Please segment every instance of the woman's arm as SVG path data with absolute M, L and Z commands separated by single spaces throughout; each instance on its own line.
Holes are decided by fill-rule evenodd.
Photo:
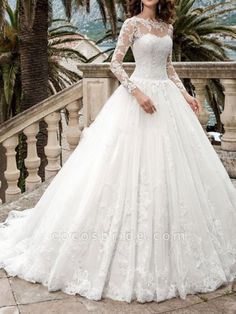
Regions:
M 132 94 L 132 93 L 137 87 L 129 78 L 128 74 L 125 71 L 122 65 L 122 62 L 126 53 L 128 49 L 131 45 L 133 41 L 134 30 L 134 26 L 132 21 L 131 18 L 127 18 L 124 22 L 122 26 L 118 37 L 116 46 L 110 63 L 110 68 L 113 73 L 120 82 L 126 89 L 127 87 L 128 92 Z
M 202 107 L 199 101 L 195 98 L 190 95 L 187 91 L 184 85 L 176 72 L 172 62 L 172 51 L 171 51 L 168 56 L 167 59 L 167 63 L 166 65 L 168 77 L 174 82 L 181 92 L 186 100 L 189 104 L 193 110 L 196 114 L 199 114 L 202 109 Z M 173 41 L 173 27 L 170 23 L 170 34 Z
M 129 77 L 122 66 L 122 62 L 125 55 L 128 49 L 133 43 L 135 26 L 131 18 L 127 18 L 124 22 L 121 28 L 120 33 L 118 37 L 116 47 L 113 54 L 110 65 L 110 68 L 113 73 L 120 82 L 127 90 L 130 94 L 134 96 L 139 104 L 143 109 L 146 112 L 151 114 L 155 112 L 156 108 L 151 99 L 140 90 L 136 85 Z
M 166 65 L 168 77 L 172 80 L 183 94 L 186 94 L 187 92 L 185 87 L 181 80 L 176 72 L 172 62 L 172 51 L 171 51 L 168 56 Z M 170 35 L 173 41 L 173 27 L 170 23 L 169 27 L 170 29 Z

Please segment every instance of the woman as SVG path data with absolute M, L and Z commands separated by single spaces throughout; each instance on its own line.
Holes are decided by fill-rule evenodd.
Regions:
M 111 69 L 121 83 L 107 101 L 90 127 L 83 130 L 81 141 L 47 189 L 35 207 L 22 212 L 12 211 L 0 230 L 0 264 L 9 274 L 33 282 L 39 282 L 48 287 L 49 291 L 61 290 L 69 294 L 79 294 L 93 300 L 99 300 L 104 297 L 130 302 L 134 300 L 141 302 L 160 301 L 177 296 L 185 299 L 187 294 L 213 291 L 223 284 L 233 281 L 236 275 L 236 197 L 235 190 L 225 169 L 202 129 L 197 116 L 201 108 L 199 102 L 188 94 L 172 65 L 171 56 L 173 28 L 170 23 L 174 10 L 173 1 L 143 0 L 142 8 L 137 0 L 131 9 L 133 15 L 123 23 L 111 63 Z M 122 60 L 129 46 L 133 49 L 136 66 L 130 78 L 122 67 Z

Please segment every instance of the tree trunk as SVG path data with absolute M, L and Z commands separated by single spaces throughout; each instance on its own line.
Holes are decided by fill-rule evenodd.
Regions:
M 45 99 L 49 96 L 48 91 L 48 54 L 47 50 L 48 44 L 48 17 L 49 5 L 48 0 L 37 0 L 37 4 L 35 10 L 35 17 L 32 29 L 29 27 L 23 5 L 23 2 L 28 0 L 20 0 L 19 4 L 20 34 L 19 33 L 20 41 L 19 45 L 20 47 L 20 59 L 21 67 L 22 89 L 23 90 L 21 105 L 21 111 L 25 110 Z M 40 177 L 44 180 L 45 172 L 44 170 L 47 163 L 44 148 L 47 140 L 46 123 L 43 121 L 40 122 L 40 131 L 37 137 L 37 149 L 41 162 L 39 173 Z

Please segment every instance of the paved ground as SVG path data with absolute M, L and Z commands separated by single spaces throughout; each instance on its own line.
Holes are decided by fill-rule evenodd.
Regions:
M 48 292 L 46 288 L 39 284 L 35 284 L 27 282 L 16 277 L 7 277 L 4 271 L 0 269 L 0 314 L 15 314 L 19 313 L 24 314 L 47 314 L 51 313 L 62 314 L 85 314 L 89 313 L 98 314 L 145 314 L 164 313 L 193 314 L 197 313 L 208 314 L 214 314 L 225 313 L 232 314 L 236 313 L 236 284 L 234 288 L 230 285 L 220 288 L 214 292 L 207 294 L 190 295 L 184 300 L 176 298 L 158 303 L 152 302 L 143 304 L 135 302 L 129 304 L 125 302 L 115 301 L 108 299 L 104 299 L 100 301 L 92 301 L 80 296 L 72 296 L 59 292 Z

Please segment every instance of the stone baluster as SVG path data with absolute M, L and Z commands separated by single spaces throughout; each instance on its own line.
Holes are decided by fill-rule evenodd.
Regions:
M 224 87 L 225 101 L 224 106 L 224 110 L 221 114 L 221 121 L 224 126 L 224 133 L 221 139 L 221 147 L 220 156 L 223 163 L 228 173 L 231 178 L 236 178 L 236 79 L 221 79 L 221 82 Z
M 27 137 L 27 157 L 25 160 L 25 165 L 27 169 L 28 173 L 28 177 L 27 175 L 25 186 L 26 184 L 26 190 L 30 190 L 34 188 L 40 184 L 41 183 L 41 179 L 39 175 L 38 176 L 38 171 L 40 164 L 40 159 L 37 154 L 36 142 L 37 142 L 36 136 L 39 131 L 39 125 L 38 123 L 34 123 L 24 129 L 24 133 Z
M 81 131 L 79 125 L 79 114 L 80 104 L 80 100 L 76 100 L 68 105 L 66 107 L 69 113 L 69 118 L 67 135 L 67 139 L 70 149 L 74 150 L 77 145 L 78 145 L 81 133 Z
M 92 78 L 83 78 L 83 103 L 84 127 L 88 127 L 95 119 L 98 114 L 105 103 L 111 95 L 115 88 L 118 87 L 118 81 L 111 78 L 103 78 L 105 77 L 99 78 L 96 77 Z
M 207 82 L 207 80 L 205 79 L 191 79 L 191 81 L 195 88 L 195 92 L 196 96 L 202 105 L 202 111 L 198 114 L 199 120 L 205 132 L 208 123 L 210 114 L 206 108 L 205 103 L 206 98 L 205 97 L 205 89 Z
M 18 181 L 20 174 L 20 172 L 18 168 L 17 170 L 16 157 L 16 153 L 15 149 L 18 144 L 18 136 L 17 134 L 7 139 L 3 142 L 3 145 L 6 149 L 6 159 L 7 167 L 4 173 L 7 183 L 8 186 L 6 190 L 6 201 L 11 201 L 17 199 L 21 193 L 21 191 L 19 187 L 18 186 Z
M 61 116 L 60 117 L 60 112 L 55 112 L 46 116 L 44 119 L 48 126 L 47 128 L 48 132 L 48 142 L 46 146 L 45 147 L 45 153 L 47 157 L 48 163 L 46 167 L 45 168 L 45 177 L 46 179 L 53 176 L 57 174 L 57 173 L 60 169 L 61 168 L 59 160 L 59 156 L 61 152 L 61 147 L 59 144 L 58 136 L 57 134 L 58 128 L 58 124 L 60 120 Z
M 221 82 L 223 84 L 225 91 L 224 89 L 225 99 L 224 110 L 221 114 L 221 120 L 224 125 L 224 128 L 225 132 L 222 137 L 221 149 L 228 151 L 236 151 L 236 80 L 230 79 L 222 79 Z

